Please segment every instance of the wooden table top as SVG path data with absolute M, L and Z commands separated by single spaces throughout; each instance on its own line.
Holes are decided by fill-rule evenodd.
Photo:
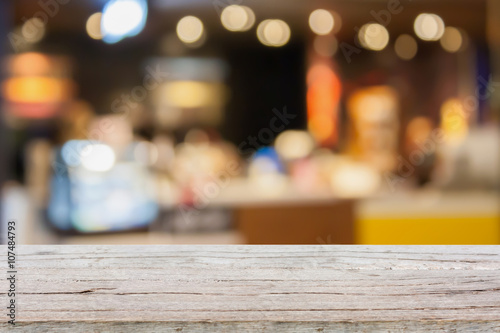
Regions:
M 70 331 L 74 332 L 109 331 L 192 331 L 196 332 L 217 331 L 237 332 L 264 331 L 282 332 L 363 331 L 500 331 L 500 246 L 391 246 L 313 245 L 254 246 L 244 245 L 151 245 L 147 246 L 34 245 L 17 247 L 17 276 L 16 287 L 17 321 L 16 328 L 20 331 Z M 4 307 L 8 280 L 2 278 L 1 289 Z M 6 317 L 0 324 L 0 332 L 10 327 Z

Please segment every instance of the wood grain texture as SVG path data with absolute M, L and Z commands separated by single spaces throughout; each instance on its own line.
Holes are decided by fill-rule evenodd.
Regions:
M 283 332 L 355 332 L 457 331 L 478 332 L 487 331 L 500 332 L 500 246 L 396 246 L 314 245 L 278 246 L 220 245 L 82 246 L 19 246 L 17 259 L 18 275 L 16 299 L 18 306 L 16 331 L 58 332 L 153 331 L 169 332 L 186 331 L 202 332 L 211 331 L 244 332 L 264 331 Z M 7 280 L 2 280 L 0 291 L 6 305 Z M 10 328 L 5 318 L 0 325 L 2 331 Z

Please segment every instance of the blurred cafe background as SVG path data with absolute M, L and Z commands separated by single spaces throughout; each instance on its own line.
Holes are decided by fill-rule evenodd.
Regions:
M 6 221 L 16 219 L 18 244 L 500 244 L 500 0 L 39 0 L 0 1 L 0 170 L 2 242 L 6 242 Z

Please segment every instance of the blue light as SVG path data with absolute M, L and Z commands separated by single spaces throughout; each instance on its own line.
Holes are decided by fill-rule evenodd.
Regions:
M 252 161 L 263 160 L 267 160 L 270 164 L 266 166 L 272 167 L 275 171 L 281 173 L 285 172 L 283 164 L 279 157 L 278 153 L 276 152 L 275 148 L 271 147 L 263 147 L 258 149 L 252 157 Z M 261 170 L 264 171 L 270 171 L 268 170 Z
M 134 36 L 141 32 L 145 24 L 148 10 L 146 0 L 111 0 L 104 6 L 101 22 L 101 27 L 103 35 L 103 40 L 107 43 L 115 43 L 126 37 Z

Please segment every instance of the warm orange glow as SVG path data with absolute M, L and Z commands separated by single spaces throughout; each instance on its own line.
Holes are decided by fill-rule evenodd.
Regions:
M 451 144 L 459 145 L 464 140 L 468 133 L 468 121 L 464 109 L 463 105 L 459 99 L 455 98 L 451 98 L 446 100 L 441 107 L 441 127 L 445 134 L 446 141 Z
M 408 140 L 415 143 L 420 142 L 424 142 L 428 138 L 431 133 L 433 126 L 431 121 L 428 117 L 424 117 L 420 116 L 421 117 L 416 117 L 411 120 L 408 125 L 406 131 L 406 136 Z
M 381 171 L 387 171 L 391 170 L 395 167 L 398 147 L 399 116 L 398 97 L 397 92 L 392 88 L 388 86 L 372 86 L 370 87 L 360 88 L 350 95 L 347 102 L 350 125 L 350 131 L 349 150 L 350 154 L 366 162 Z
M 307 105 L 308 127 L 315 138 L 322 146 L 332 146 L 337 143 L 338 135 L 337 131 L 338 105 L 341 93 L 341 83 L 338 77 L 329 65 L 325 63 L 313 65 L 309 70 L 307 74 L 307 82 L 308 86 L 307 95 Z
M 164 84 L 162 92 L 163 93 L 168 104 L 174 107 L 185 108 L 194 108 L 207 107 L 213 105 L 218 105 L 220 98 L 217 97 L 221 95 L 222 88 L 219 84 L 197 81 L 172 81 Z
M 34 75 L 48 75 L 51 71 L 51 62 L 48 56 L 39 53 L 29 52 L 28 53 L 24 53 L 11 57 L 8 63 L 7 67 L 11 74 L 15 76 Z
M 44 77 L 30 76 L 32 77 L 15 77 L 8 79 L 3 83 L 2 92 L 5 99 L 10 102 L 23 103 L 54 103 L 68 100 L 71 96 L 73 86 L 71 81 L 68 79 L 63 79 Z
M 322 114 L 318 114 L 313 116 L 309 118 L 308 124 L 308 128 L 313 134 L 317 141 L 322 143 L 326 141 L 331 137 L 334 130 L 332 119 L 329 115 Z

